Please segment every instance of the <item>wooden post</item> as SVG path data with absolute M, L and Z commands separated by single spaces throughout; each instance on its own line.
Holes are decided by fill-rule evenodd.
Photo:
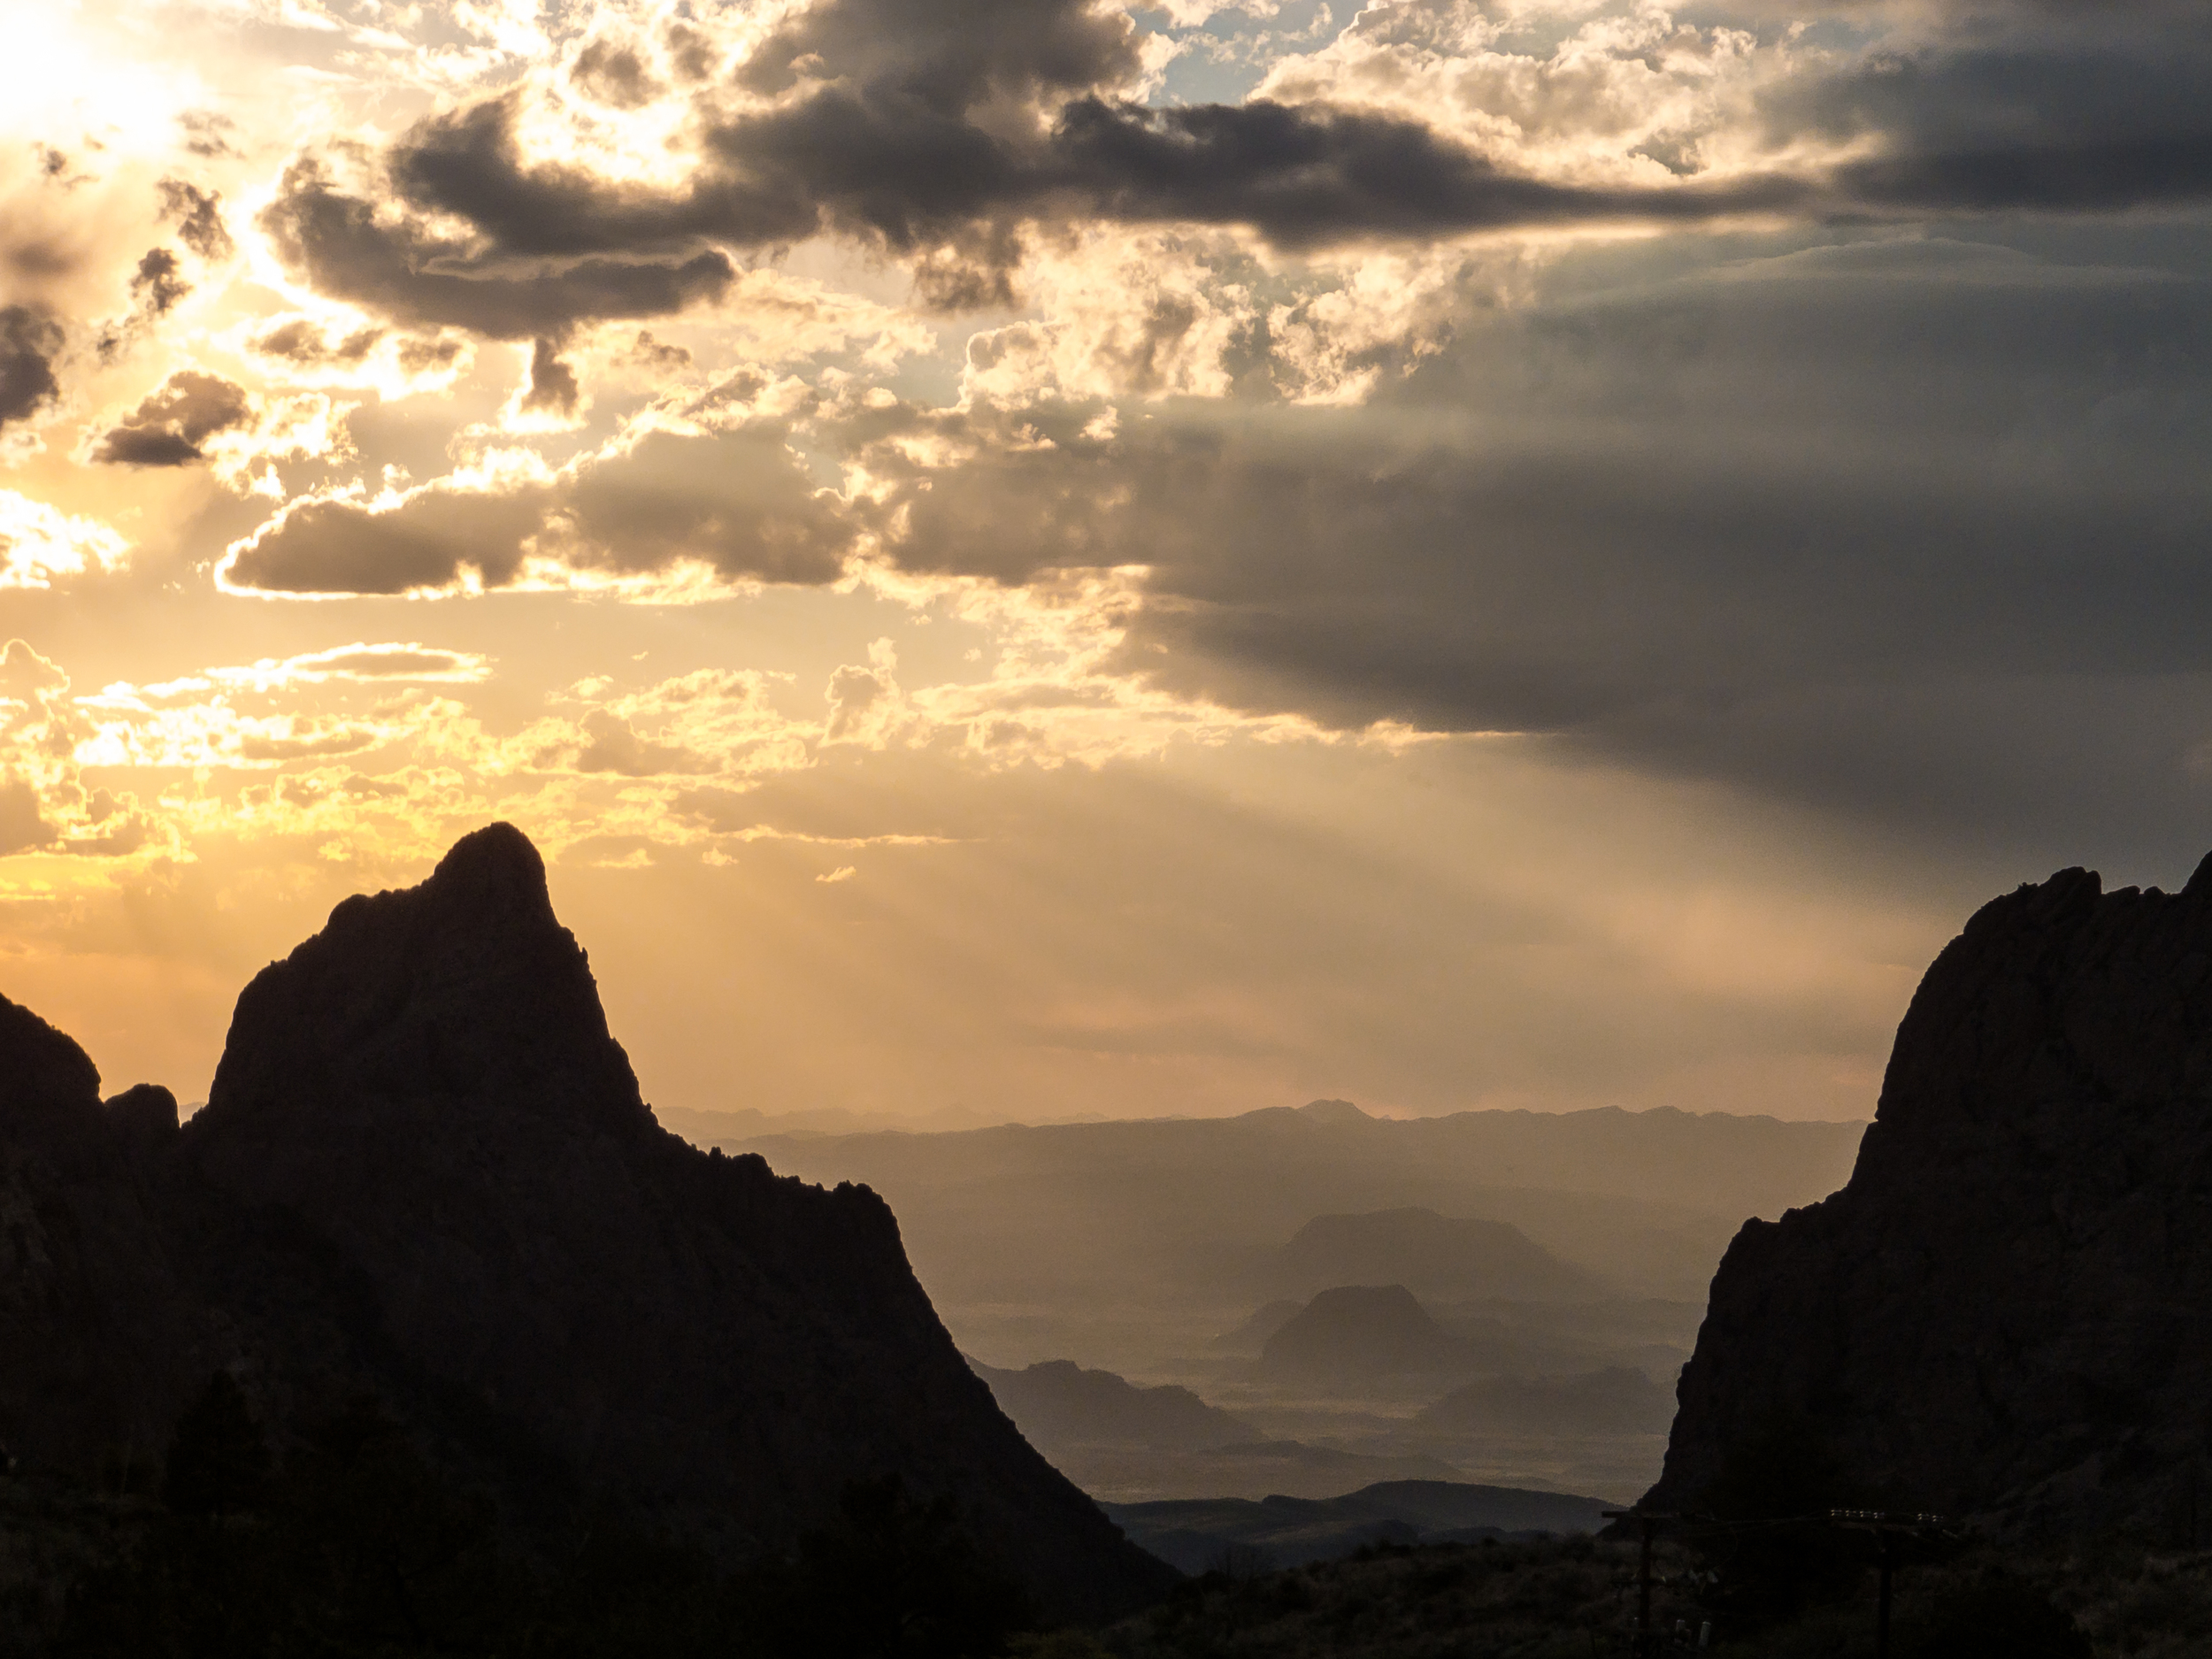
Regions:
M 1640 1551 L 1638 1576 L 1639 1595 L 1636 1652 L 1640 1659 L 1651 1659 L 1656 1649 L 1652 1618 L 1652 1556 L 1654 1536 L 1658 1524 L 1675 1516 L 1633 1509 L 1601 1512 L 1605 1519 L 1632 1519 L 1639 1525 Z
M 1651 1659 L 1655 1646 L 1651 1609 L 1652 1593 L 1652 1551 L 1654 1524 L 1652 1517 L 1640 1516 L 1640 1529 L 1639 1616 L 1639 1659 Z

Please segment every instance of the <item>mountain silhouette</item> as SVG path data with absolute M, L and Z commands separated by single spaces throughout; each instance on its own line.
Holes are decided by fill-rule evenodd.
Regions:
M 1263 1437 L 1249 1423 L 1208 1403 L 1188 1389 L 1176 1386 L 1140 1386 L 1109 1371 L 1084 1369 L 1068 1360 L 1037 1363 L 1021 1370 L 1003 1370 L 970 1362 L 1025 1438 L 1050 1458 L 1063 1448 L 1116 1445 L 1164 1450 L 1195 1450 L 1256 1441 Z
M 1937 957 L 1898 1030 L 1878 1107 L 1848 1184 L 1821 1203 L 1743 1228 L 1721 1264 L 1694 1355 L 1685 1370 L 1663 1475 L 1647 1500 L 1662 1509 L 1690 1507 L 1777 1448 L 1891 1506 L 1996 1516 L 2039 1528 L 2136 1524 L 2168 1537 L 2193 1508 L 2212 1448 L 2205 1386 L 2212 1372 L 2212 857 L 2178 894 L 2103 888 L 2095 873 L 2072 869 L 1986 904 Z
M 280 1428 L 371 1391 L 528 1526 L 604 1502 L 728 1557 L 772 1553 L 834 1514 L 841 1489 L 895 1475 L 919 1498 L 950 1500 L 988 1549 L 1064 1614 L 1102 1614 L 1143 1600 L 1164 1575 L 1022 1440 L 956 1351 L 909 1268 L 890 1210 L 864 1187 L 824 1190 L 775 1175 L 761 1158 L 700 1152 L 657 1126 L 603 1015 L 584 953 L 554 916 L 539 855 L 519 831 L 497 824 L 464 838 L 419 887 L 345 900 L 321 933 L 257 975 L 242 994 L 207 1105 L 180 1128 L 166 1092 L 140 1089 L 102 1106 L 95 1069 L 72 1041 L 12 1003 L 0 1015 L 0 1438 L 26 1460 L 84 1470 L 121 1446 L 150 1455 L 214 1372 L 228 1372 Z
M 1472 1370 L 1479 1356 L 1474 1344 L 1445 1330 L 1405 1286 L 1338 1286 L 1322 1291 L 1267 1339 L 1258 1364 L 1262 1375 L 1274 1378 L 1348 1381 Z

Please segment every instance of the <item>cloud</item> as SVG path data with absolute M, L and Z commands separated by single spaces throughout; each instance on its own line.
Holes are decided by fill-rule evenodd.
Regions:
M 0 649 L 0 693 L 13 699 L 28 703 L 52 692 L 65 691 L 70 683 L 66 674 L 21 639 L 11 639 Z
M 14 491 L 0 489 L 0 588 L 49 588 L 57 579 L 119 569 L 127 561 L 129 544 L 110 526 L 88 517 L 71 516 Z
M 0 308 L 0 425 L 30 419 L 57 401 L 59 390 L 53 365 L 64 342 L 61 329 L 49 315 L 20 304 Z
M 219 377 L 194 371 L 177 373 L 100 439 L 91 453 L 96 462 L 142 467 L 183 466 L 205 458 L 204 442 L 218 434 L 247 426 L 252 421 L 252 405 L 244 388 Z
M 651 102 L 662 90 L 634 49 L 603 39 L 590 42 L 578 56 L 571 70 L 572 81 L 600 102 L 620 110 L 635 110 Z
M 303 365 L 330 364 L 348 365 L 361 364 L 386 336 L 386 330 L 372 324 L 350 331 L 334 342 L 314 319 L 295 315 L 256 335 L 251 342 L 252 349 L 258 353 Z
M 429 485 L 389 500 L 304 498 L 228 551 L 219 575 L 230 589 L 274 594 L 389 594 L 505 588 L 598 577 L 615 580 L 695 565 L 718 580 L 822 583 L 836 580 L 854 546 L 854 533 L 840 504 L 807 475 L 788 446 L 788 423 L 766 416 L 734 419 L 722 429 L 694 436 L 651 429 L 553 475 L 527 469 L 512 478 Z
M 697 99 L 687 171 L 661 178 L 595 168 L 588 147 L 547 152 L 532 92 L 518 88 L 420 120 L 382 158 L 396 214 L 302 162 L 263 219 L 288 261 L 325 290 L 410 320 L 445 321 L 506 338 L 556 336 L 579 320 L 662 315 L 720 295 L 734 274 L 723 250 L 780 248 L 826 229 L 905 259 L 924 300 L 951 310 L 1010 303 L 1028 224 L 1240 227 L 1288 250 L 1568 227 L 2017 210 L 2101 211 L 2212 196 L 2212 130 L 2203 122 L 2212 59 L 2126 30 L 2100 53 L 2022 23 L 2002 48 L 1931 44 L 1860 54 L 1770 43 L 1741 29 L 1690 27 L 1654 9 L 1606 9 L 1547 48 L 1521 24 L 1440 4 L 1371 8 L 1319 52 L 1279 63 L 1258 93 L 1240 103 L 1146 104 L 1142 40 L 1125 16 L 1076 0 L 977 0 L 919 9 L 877 0 L 826 0 L 786 17 L 750 46 L 727 93 Z M 572 76 L 601 102 L 633 109 L 658 95 L 636 50 L 600 40 L 580 54 Z
M 594 710 L 584 716 L 579 726 L 585 741 L 574 757 L 575 769 L 586 772 L 603 772 L 634 778 L 698 773 L 718 770 L 717 761 L 677 745 L 654 742 L 641 737 L 626 719 L 605 710 Z
M 478 684 L 490 677 L 489 659 L 479 654 L 405 643 L 356 643 L 280 659 L 264 659 L 249 666 L 216 668 L 204 671 L 206 680 L 223 684 L 249 684 L 260 691 L 300 683 L 400 681 Z
M 546 265 L 516 274 L 503 250 L 438 233 L 414 219 L 388 222 L 373 199 L 341 190 L 319 165 L 309 159 L 288 168 L 280 192 L 258 219 L 281 258 L 324 294 L 362 304 L 406 324 L 458 326 L 495 340 L 559 335 L 581 320 L 664 317 L 721 296 L 736 275 L 728 256 L 711 249 L 679 259 L 585 257 Z
M 1892 212 L 2101 211 L 2201 201 L 2212 195 L 2212 50 L 2162 28 L 2150 36 L 2124 28 L 2030 33 L 1996 45 L 1943 43 L 1905 52 L 1877 52 L 1839 71 L 1775 83 L 1761 101 L 1769 133 L 1781 141 L 1811 136 L 1840 150 L 1872 145 L 1874 153 L 1846 162 L 1835 173 L 1840 200 Z
M 0 857 L 48 847 L 57 839 L 58 831 L 42 818 L 36 792 L 27 782 L 19 779 L 0 779 Z
M 557 357 L 554 342 L 541 338 L 534 342 L 527 387 L 520 397 L 519 406 L 522 411 L 565 417 L 575 413 L 581 392 L 573 369 Z

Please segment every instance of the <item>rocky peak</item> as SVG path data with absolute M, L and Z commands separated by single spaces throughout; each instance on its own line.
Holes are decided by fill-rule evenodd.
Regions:
M 1695 1356 L 1685 1371 L 1665 1472 L 1653 1499 L 1666 1508 L 1693 1503 L 1731 1453 L 1785 1417 L 1823 1440 L 1862 1489 L 1915 1507 L 2023 1515 L 2056 1525 L 2159 1517 L 2212 1447 L 2201 1386 L 2212 1366 L 2212 859 L 2179 895 L 2103 887 L 2095 873 L 2073 868 L 1986 904 L 1932 965 L 1901 1025 L 1878 1108 L 1848 1185 L 1775 1224 L 1748 1222 L 1721 1263 Z
M 31 1119 L 48 1121 L 74 1110 L 97 1105 L 100 1074 L 79 1044 L 26 1008 L 0 996 L 0 1120 L 27 1124 Z
M 543 1513 L 548 1490 L 592 1495 L 737 1555 L 775 1548 L 828 1515 L 844 1485 L 895 1474 L 918 1495 L 947 1498 L 972 1517 L 979 1539 L 1061 1611 L 1121 1608 L 1158 1587 L 1163 1574 L 1020 1439 L 960 1358 L 907 1263 L 889 1210 L 865 1187 L 818 1188 L 775 1176 L 758 1157 L 731 1159 L 695 1150 L 657 1126 L 605 1020 L 583 951 L 553 914 L 541 860 L 519 831 L 497 824 L 464 838 L 419 887 L 345 900 L 320 933 L 258 974 L 241 995 L 208 1103 L 180 1132 L 167 1132 L 161 1099 L 119 1101 L 114 1120 L 162 1151 L 172 1249 L 209 1298 L 177 1374 L 240 1366 L 279 1399 L 342 1401 L 365 1387 L 386 1397 L 521 1511 Z
M 194 1123 L 201 1133 L 278 1110 L 356 1117 L 379 1102 L 451 1102 L 455 1110 L 584 1114 L 605 1128 L 642 1128 L 648 1121 L 627 1058 L 609 1033 L 584 952 L 553 913 L 541 857 L 521 832 L 502 822 L 465 835 L 419 887 L 349 898 L 334 908 L 324 930 L 257 976 L 242 995 L 206 1109 Z

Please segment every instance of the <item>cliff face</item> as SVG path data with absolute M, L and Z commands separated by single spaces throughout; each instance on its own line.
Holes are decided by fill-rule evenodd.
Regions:
M 1930 968 L 1901 1026 L 1878 1110 L 1848 1185 L 1821 1203 L 1743 1228 L 1721 1264 L 1694 1356 L 1685 1370 L 1665 1470 L 1647 1504 L 1693 1507 L 1731 1448 L 1790 1417 L 1820 1436 L 1863 1489 L 1894 1504 L 2062 1526 L 2169 1519 L 2207 1450 L 2212 1384 L 2212 858 L 2179 895 L 2126 889 L 2104 895 L 2096 874 L 2071 869 L 1985 906 Z
M 111 1225 L 87 1258 L 145 1261 L 172 1286 L 156 1356 L 164 1387 L 120 1391 L 109 1418 L 73 1439 L 53 1432 L 50 1409 L 0 1392 L 0 1437 L 63 1455 L 115 1435 L 124 1417 L 172 1422 L 179 1396 L 219 1365 L 239 1373 L 277 1416 L 304 1414 L 372 1386 L 457 1460 L 522 1508 L 603 1494 L 732 1555 L 775 1547 L 829 1514 L 845 1481 L 896 1471 L 920 1494 L 951 1496 L 973 1519 L 983 1543 L 1063 1612 L 1101 1613 L 1143 1599 L 1163 1575 L 1021 1439 L 958 1355 L 908 1266 L 890 1210 L 865 1187 L 825 1190 L 775 1176 L 762 1160 L 700 1153 L 657 1127 L 605 1022 L 583 952 L 553 916 L 538 855 L 518 831 L 496 825 L 464 839 L 420 887 L 345 901 L 322 933 L 257 977 L 242 995 L 207 1108 L 133 1162 L 117 1112 L 99 1108 L 88 1061 L 56 1033 L 39 1075 L 60 1106 L 29 1106 L 0 1123 L 36 1212 L 77 1215 L 47 1142 L 70 1147 L 108 1210 L 136 1219 Z M 93 1330 L 115 1304 L 89 1270 L 25 1293 L 52 1325 Z M 21 1343 L 0 1352 L 0 1388 L 17 1389 Z M 72 1125 L 34 1144 L 14 1121 Z M 75 1369 L 81 1374 L 113 1370 L 96 1348 Z
M 0 1448 L 86 1463 L 101 1456 L 148 1459 L 165 1442 L 178 1404 L 195 1314 L 175 1276 L 158 1218 L 157 1166 L 176 1136 L 177 1104 L 165 1090 L 141 1087 L 103 1105 L 96 1070 L 77 1044 L 25 1009 L 0 997 Z

